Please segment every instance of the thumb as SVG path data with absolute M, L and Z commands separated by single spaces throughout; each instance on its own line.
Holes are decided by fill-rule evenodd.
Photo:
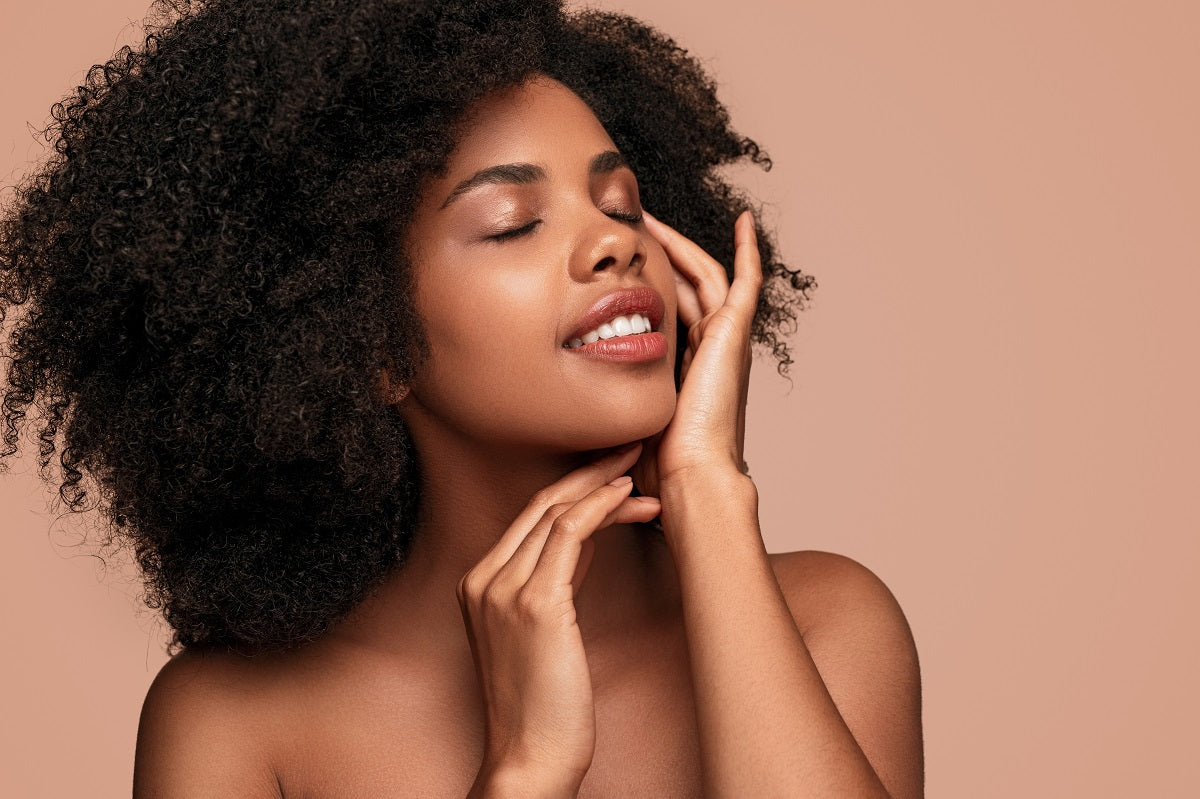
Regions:
M 576 597 L 585 578 L 593 558 L 595 546 L 594 541 L 590 536 L 581 542 L 581 549 L 577 566 L 572 579 L 572 595 Z

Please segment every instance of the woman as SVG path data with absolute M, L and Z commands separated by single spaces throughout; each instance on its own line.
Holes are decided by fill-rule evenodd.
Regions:
M 751 341 L 790 361 L 779 334 L 812 281 L 778 262 L 743 200 L 713 170 L 741 158 L 765 162 L 754 143 L 735 135 L 709 81 L 680 48 L 626 16 L 564 13 L 557 3 L 220 0 L 170 9 L 141 52 L 121 52 L 56 112 L 59 158 L 26 183 L 2 233 L 5 304 L 29 309 L 16 323 L 5 400 L 7 452 L 13 451 L 27 407 L 41 401 L 43 465 L 58 451 L 64 499 L 82 510 L 91 492 L 140 559 L 150 603 L 163 607 L 179 652 L 154 681 L 143 710 L 134 783 L 138 796 L 920 796 L 923 787 L 918 670 L 910 632 L 887 588 L 858 563 L 820 552 L 766 555 L 757 523 L 757 493 L 741 456 Z

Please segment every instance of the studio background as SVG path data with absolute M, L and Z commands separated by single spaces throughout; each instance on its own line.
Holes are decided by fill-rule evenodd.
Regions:
M 1018 0 L 811 3 L 750 0 L 735 3 L 607 0 L 601 6 L 628 11 L 657 25 L 709 64 L 740 130 L 760 141 L 776 163 L 770 174 L 740 173 L 763 200 L 789 262 L 815 274 L 821 284 L 796 333 L 792 384 L 759 359 L 751 388 L 747 459 L 760 489 L 764 533 L 770 550 L 823 549 L 856 557 L 887 581 L 908 615 L 921 656 L 929 797 L 1188 797 L 1200 780 L 1194 721 L 1200 710 L 1200 509 L 1200 381 L 1198 366 L 1200 275 L 1200 5 L 1191 2 Z M 0 795 L 12 797 L 128 796 L 138 712 L 146 689 L 163 660 L 164 628 L 137 601 L 138 581 L 114 559 L 105 576 L 78 541 L 88 522 L 51 516 L 30 450 L 0 482 Z M 45 125 L 49 107 L 122 43 L 134 42 L 148 0 L 5 1 L 0 14 L 0 184 L 9 187 L 44 153 L 30 132 Z

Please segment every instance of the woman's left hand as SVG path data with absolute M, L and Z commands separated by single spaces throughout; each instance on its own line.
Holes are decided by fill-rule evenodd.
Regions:
M 688 327 L 688 345 L 682 360 L 681 383 L 676 408 L 670 423 L 659 436 L 647 439 L 646 446 L 631 473 L 641 494 L 658 497 L 666 483 L 681 482 L 706 472 L 744 473 L 745 416 L 751 360 L 750 332 L 762 284 L 761 262 L 752 213 L 745 211 L 734 223 L 734 279 L 730 285 L 724 267 L 695 243 L 647 213 L 645 217 L 647 229 L 663 247 L 675 271 L 679 320 Z

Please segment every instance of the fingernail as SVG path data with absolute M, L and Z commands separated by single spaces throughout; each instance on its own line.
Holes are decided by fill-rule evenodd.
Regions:
M 611 486 L 620 487 L 632 482 L 632 478 L 628 475 L 623 475 L 615 479 L 608 484 Z

